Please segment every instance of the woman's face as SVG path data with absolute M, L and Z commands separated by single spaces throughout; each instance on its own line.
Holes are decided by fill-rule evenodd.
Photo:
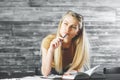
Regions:
M 78 34 L 79 28 L 79 21 L 75 18 L 70 15 L 66 15 L 65 18 L 64 18 L 60 28 L 60 35 L 63 37 L 66 33 L 67 35 L 68 36 L 64 38 L 70 40 L 73 38 Z

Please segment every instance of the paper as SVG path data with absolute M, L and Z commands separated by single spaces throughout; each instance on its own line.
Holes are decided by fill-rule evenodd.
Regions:
M 89 76 L 93 75 L 91 74 L 95 72 L 94 71 L 101 65 L 98 65 L 92 68 L 87 71 L 83 72 L 89 75 Z
M 39 77 L 44 80 L 49 80 L 57 78 L 61 79 L 60 78 L 62 79 L 62 76 L 60 75 L 56 75 L 50 74 L 52 75 L 46 76 L 48 77 L 42 76 Z
M 63 77 L 63 79 L 74 80 L 74 79 L 76 75 L 63 75 L 62 79 Z

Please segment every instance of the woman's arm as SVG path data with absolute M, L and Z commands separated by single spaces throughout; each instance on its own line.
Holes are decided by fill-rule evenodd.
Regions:
M 57 46 L 60 46 L 61 42 L 62 39 L 63 41 L 63 38 L 59 37 L 54 39 L 50 42 L 50 45 L 48 49 L 48 50 L 42 46 L 41 48 L 42 50 L 42 65 L 41 70 L 43 75 L 46 76 L 50 73 L 52 65 L 54 54 L 55 49 L 59 47 Z
M 52 65 L 53 59 L 53 53 L 52 49 L 51 51 L 49 47 L 48 51 L 44 48 L 42 46 L 42 68 L 41 66 L 42 73 L 45 77 L 46 76 L 50 73 Z

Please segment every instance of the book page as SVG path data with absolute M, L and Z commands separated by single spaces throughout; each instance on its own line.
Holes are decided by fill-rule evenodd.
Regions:
M 74 80 L 74 79 L 78 73 L 79 72 L 72 70 L 74 71 L 69 72 L 68 74 L 64 74 L 62 77 L 63 79 Z
M 46 77 L 47 76 L 41 76 L 39 77 L 43 80 L 47 80 L 56 79 L 62 79 L 62 75 L 54 75 L 52 74 Z
M 76 76 L 77 75 L 70 74 L 72 75 L 63 75 L 63 77 L 61 78 L 69 80 L 74 80 Z
M 101 65 L 98 65 L 92 68 L 87 71 L 83 72 L 89 75 L 89 76 L 93 75 L 91 74 L 95 72 L 94 71 Z

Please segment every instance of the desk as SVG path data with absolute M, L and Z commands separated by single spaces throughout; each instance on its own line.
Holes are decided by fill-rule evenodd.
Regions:
M 0 80 L 68 80 L 68 79 L 48 79 L 47 78 L 45 79 L 45 78 L 42 78 L 40 76 L 27 76 L 27 77 L 22 77 L 22 78 L 5 78 L 5 79 L 0 79 Z M 90 80 L 98 80 L 98 79 L 90 79 Z M 86 79 L 79 79 L 79 80 L 86 80 Z M 78 80 L 78 79 L 77 79 Z M 88 79 L 87 79 L 88 80 Z M 100 79 L 99 79 L 100 80 Z
M 101 76 L 97 74 L 95 74 L 89 78 L 91 79 L 89 80 L 120 80 L 120 74 L 104 74 Z M 41 76 L 25 76 L 27 77 L 17 78 L 10 78 L 0 79 L 1 80 L 54 80 L 52 79 L 44 79 L 39 77 Z M 58 80 L 60 79 L 55 79 Z M 62 80 L 64 80 L 63 78 Z
M 41 76 L 26 76 L 28 77 L 18 78 L 11 78 L 7 79 L 9 78 L 4 79 L 0 79 L 1 80 L 43 80 L 39 77 Z
M 107 80 L 120 80 L 120 74 L 104 74 L 106 79 Z

